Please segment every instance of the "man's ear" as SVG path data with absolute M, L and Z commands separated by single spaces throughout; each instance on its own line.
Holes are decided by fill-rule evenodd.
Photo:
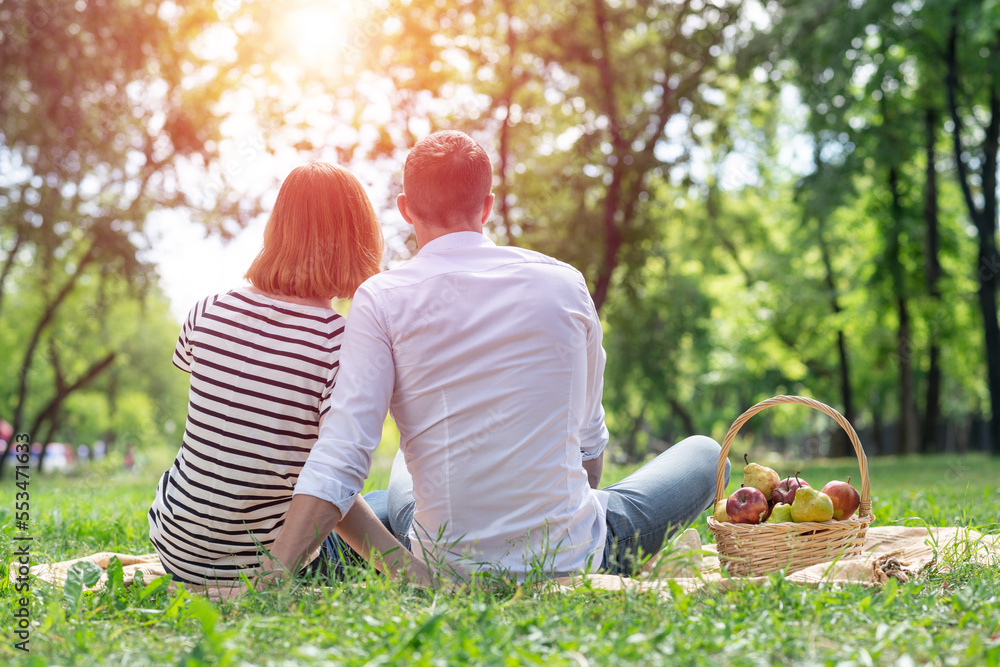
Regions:
M 481 224 L 485 225 L 492 213 L 495 199 L 495 195 L 491 192 L 485 200 L 481 218 Z
M 405 194 L 401 193 L 397 195 L 396 201 L 397 207 L 402 217 L 408 224 L 413 225 L 413 221 L 407 209 Z

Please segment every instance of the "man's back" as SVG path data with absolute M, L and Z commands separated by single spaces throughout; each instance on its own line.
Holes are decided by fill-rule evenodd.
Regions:
M 589 488 L 580 450 L 596 457 L 606 444 L 607 435 L 600 403 L 604 360 L 600 327 L 583 278 L 574 268 L 531 251 L 495 246 L 480 234 L 462 231 L 435 239 L 403 266 L 370 279 L 356 294 L 349 320 L 345 356 L 353 356 L 351 337 L 386 336 L 395 372 L 390 411 L 401 433 L 401 447 L 414 483 L 415 513 L 410 537 L 415 551 L 438 545 L 432 558 L 446 560 L 467 571 L 480 561 L 520 574 L 538 563 L 549 573 L 598 568 L 605 537 L 602 494 Z M 375 378 L 385 361 L 369 355 L 361 375 Z M 341 375 L 351 375 L 347 358 Z

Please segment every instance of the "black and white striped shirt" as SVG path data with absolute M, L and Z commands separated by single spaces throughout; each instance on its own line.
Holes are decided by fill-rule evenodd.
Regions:
M 319 421 L 326 412 L 337 374 L 345 320 L 332 310 L 277 301 L 243 288 L 209 297 L 195 305 L 182 328 L 172 362 L 191 376 L 187 421 L 182 444 L 173 466 L 162 476 L 149 514 L 150 538 L 166 568 L 183 580 L 199 584 L 206 579 L 237 579 L 241 570 L 251 575 L 260 565 L 258 543 L 270 548 L 290 504 L 297 477 L 317 437 Z

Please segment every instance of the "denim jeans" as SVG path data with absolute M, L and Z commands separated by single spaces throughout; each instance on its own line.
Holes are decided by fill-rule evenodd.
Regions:
M 609 495 L 606 518 L 607 534 L 601 571 L 618 574 L 633 574 L 640 564 L 640 557 L 654 555 L 660 551 L 666 540 L 693 522 L 714 500 L 717 464 L 721 448 L 713 439 L 703 436 L 692 436 L 674 445 L 625 478 L 605 488 Z M 388 518 L 392 533 L 409 549 L 408 534 L 414 513 L 413 484 L 402 457 L 399 453 L 393 463 L 387 499 Z M 729 482 L 730 464 L 726 461 L 725 482 Z
M 365 563 L 364 557 L 358 554 L 339 537 L 334 530 L 329 535 L 323 542 L 321 556 L 313 561 L 302 573 L 306 574 L 318 571 L 331 579 L 339 580 L 343 578 L 343 572 L 345 565 L 360 565 Z M 375 490 L 363 495 L 364 499 L 388 531 L 393 532 L 388 519 L 388 495 L 386 490 Z

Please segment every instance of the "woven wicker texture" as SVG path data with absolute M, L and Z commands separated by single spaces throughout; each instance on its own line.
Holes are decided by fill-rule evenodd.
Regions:
M 794 396 L 777 396 L 756 404 L 741 415 L 730 428 L 723 443 L 718 463 L 715 502 L 724 498 L 725 488 L 724 479 L 725 465 L 732 442 L 743 425 L 754 415 L 772 406 L 784 404 L 805 405 L 829 415 L 846 431 L 857 455 L 861 474 L 860 506 L 856 516 L 842 521 L 760 524 L 720 523 L 710 516 L 707 523 L 715 538 L 721 561 L 730 574 L 737 576 L 756 576 L 784 569 L 789 572 L 836 559 L 860 556 L 864 544 L 865 534 L 874 517 L 871 513 L 870 486 L 866 456 L 855 429 L 839 412 L 827 405 L 809 398 Z

